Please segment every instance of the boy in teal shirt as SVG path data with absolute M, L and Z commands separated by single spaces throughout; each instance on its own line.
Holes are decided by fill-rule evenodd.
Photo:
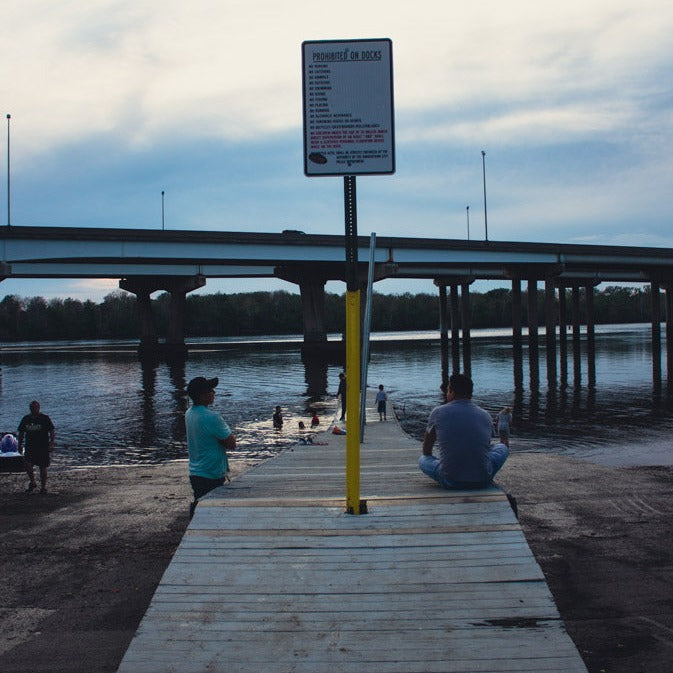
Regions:
M 193 403 L 185 415 L 186 430 L 189 455 L 189 469 L 190 481 L 194 495 L 194 500 L 190 506 L 190 519 L 199 499 L 215 488 L 223 484 L 229 470 L 226 451 L 236 448 L 236 440 L 229 427 L 221 416 L 207 407 L 213 403 L 215 394 L 214 389 L 218 384 L 218 378 L 208 379 L 204 377 L 196 377 L 189 382 L 187 392 Z

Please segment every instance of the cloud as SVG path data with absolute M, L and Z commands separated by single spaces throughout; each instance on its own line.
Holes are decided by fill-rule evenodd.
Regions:
M 12 114 L 12 221 L 18 225 L 102 226 L 155 228 L 161 226 L 161 191 L 165 191 L 167 229 L 277 231 L 288 228 L 315 233 L 340 233 L 344 226 L 341 182 L 335 178 L 305 178 L 302 173 L 301 46 L 302 40 L 389 37 L 393 42 L 397 167 L 396 175 L 358 180 L 358 225 L 361 234 L 465 237 L 468 204 L 475 236 L 483 221 L 481 149 L 486 151 L 489 228 L 499 240 L 587 240 L 673 246 L 672 138 L 670 71 L 673 60 L 673 6 L 660 0 L 570 0 L 554 4 L 522 0 L 489 0 L 459 5 L 437 0 L 420 3 L 345 0 L 333 6 L 307 1 L 245 0 L 103 0 L 54 3 L 49 0 L 27 0 L 6 6 L 0 26 L 0 39 L 6 47 L 0 66 L 6 112 Z
M 112 279 L 85 279 L 67 280 L 45 279 L 10 279 L 3 280 L 0 286 L 0 296 L 14 295 L 26 298 L 28 297 L 41 296 L 46 299 L 61 298 L 67 297 L 84 301 L 88 299 L 98 302 L 102 301 L 105 296 L 119 289 L 118 280 Z
M 463 145 L 517 145 L 523 143 L 530 145 L 545 145 L 562 141 L 573 142 L 586 138 L 605 137 L 622 129 L 634 118 L 634 112 L 631 106 L 623 106 L 621 110 L 598 102 L 554 105 L 543 105 L 534 102 L 516 106 L 510 105 L 504 108 L 474 109 L 471 115 L 462 114 L 459 119 L 438 120 L 436 112 L 428 122 L 421 121 L 405 127 L 398 135 L 398 140 L 405 142 L 447 142 Z
M 2 64 L 2 80 L 10 83 L 6 103 L 25 131 L 22 142 L 24 151 L 41 152 L 45 147 L 107 132 L 133 145 L 149 144 L 168 133 L 239 140 L 283 132 L 301 125 L 301 79 L 300 48 L 301 40 L 389 35 L 394 44 L 396 102 L 399 109 L 430 109 L 448 105 L 453 111 L 515 100 L 522 109 L 534 103 L 527 116 L 508 115 L 480 125 L 465 118 L 453 127 L 469 136 L 483 131 L 516 137 L 528 120 L 544 129 L 577 128 L 578 117 L 602 128 L 606 125 L 600 109 L 576 98 L 598 92 L 601 100 L 610 102 L 609 92 L 642 87 L 648 72 L 670 62 L 673 11 L 666 3 L 649 0 L 634 7 L 632 2 L 567 2 L 558 7 L 526 1 L 503 3 L 493 1 L 458 7 L 437 1 L 410 6 L 406 3 L 344 1 L 329 10 L 329 21 L 325 23 L 325 6 L 302 0 L 284 3 L 268 0 L 181 3 L 176 0 L 75 2 L 56 4 L 46 0 L 30 0 L 12 5 L 4 16 L 3 43 L 13 45 Z

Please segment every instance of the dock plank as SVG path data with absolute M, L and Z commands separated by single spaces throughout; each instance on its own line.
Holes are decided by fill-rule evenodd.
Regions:
M 586 673 L 586 668 L 566 632 L 541 571 L 503 492 L 496 487 L 472 491 L 445 491 L 421 474 L 415 466 L 421 446 L 402 433 L 395 421 L 379 423 L 368 409 L 368 427 L 361 449 L 361 494 L 368 502 L 368 515 L 356 516 L 344 514 L 345 436 L 321 434 L 321 444 L 299 446 L 246 472 L 240 479 L 211 493 L 200 505 L 160 584 L 119 669 L 119 673 L 397 673 L 548 673 Z

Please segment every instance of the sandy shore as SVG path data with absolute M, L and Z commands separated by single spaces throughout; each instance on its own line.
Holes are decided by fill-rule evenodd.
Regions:
M 0 661 L 3 673 L 92 673 L 96 671 L 115 671 L 187 526 L 190 493 L 184 461 L 164 465 L 51 471 L 49 495 L 25 494 L 26 478 L 21 475 L 0 475 Z M 627 673 L 667 671 L 673 649 L 673 562 L 670 542 L 673 532 L 673 467 L 620 468 L 600 466 L 557 456 L 527 453 L 512 455 L 498 482 L 517 498 L 521 523 L 531 546 L 544 571 L 568 629 L 592 673 Z M 233 461 L 234 474 L 242 472 L 248 465 Z

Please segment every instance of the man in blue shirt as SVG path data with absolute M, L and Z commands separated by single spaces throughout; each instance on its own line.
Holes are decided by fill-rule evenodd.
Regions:
M 430 415 L 423 442 L 423 454 L 419 460 L 419 468 L 445 488 L 454 489 L 482 488 L 488 486 L 509 455 L 508 447 L 501 443 L 491 446 L 492 424 L 490 415 L 472 401 L 473 381 L 463 374 L 453 374 L 450 378 L 446 396 L 447 404 L 434 408 Z M 432 450 L 436 441 L 439 449 L 439 457 L 433 456 Z
M 194 495 L 194 500 L 190 506 L 190 519 L 199 499 L 215 488 L 223 484 L 229 470 L 226 451 L 236 448 L 236 440 L 229 427 L 221 416 L 207 407 L 213 403 L 215 395 L 214 389 L 218 384 L 218 378 L 207 379 L 203 377 L 196 377 L 188 383 L 187 392 L 193 403 L 185 415 L 186 430 L 189 455 L 189 469 L 190 481 Z

